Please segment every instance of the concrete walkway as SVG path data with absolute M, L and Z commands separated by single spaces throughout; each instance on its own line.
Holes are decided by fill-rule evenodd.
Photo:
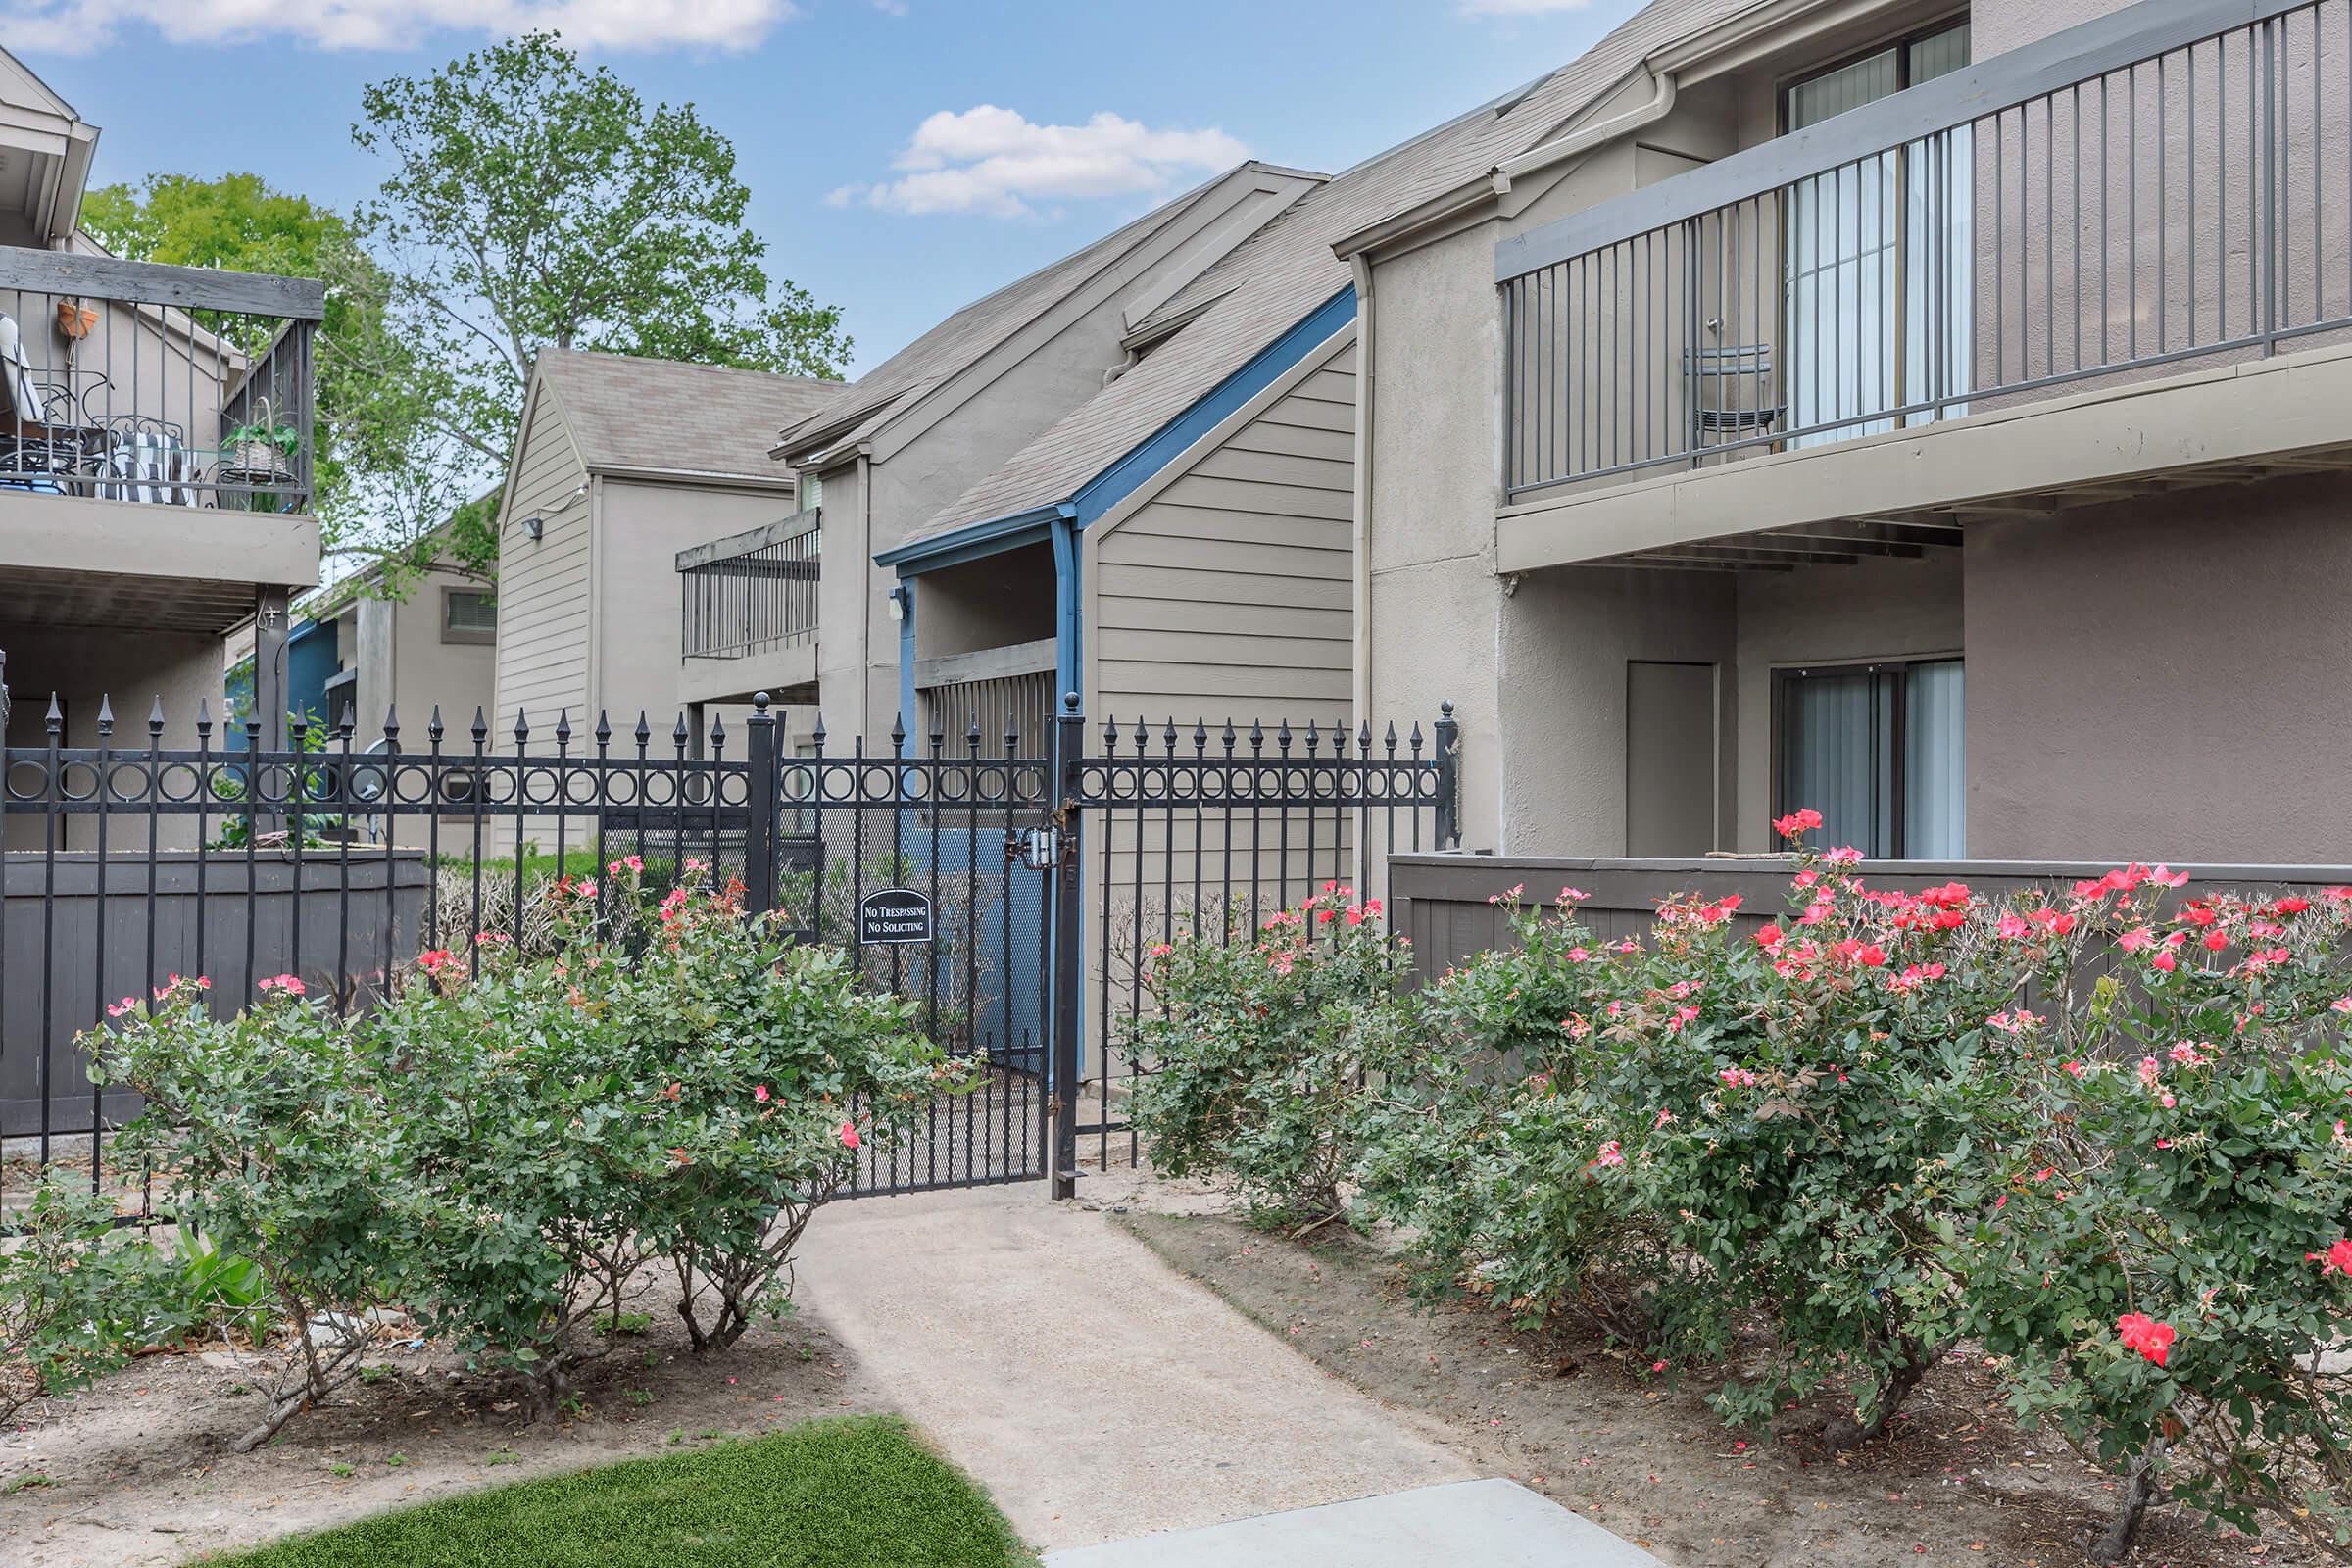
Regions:
M 1657 1559 L 1562 1507 L 1508 1480 L 1491 1479 L 1435 1486 L 1170 1534 L 1051 1552 L 1044 1559 L 1045 1568 L 1425 1568 L 1434 1564 L 1474 1564 L 1481 1568 L 1662 1568 Z
M 1471 1478 L 1469 1463 L 1352 1388 L 1316 1368 L 1201 1287 L 1178 1275 L 1099 1212 L 1049 1202 L 1040 1185 L 837 1202 L 819 1212 L 803 1240 L 799 1293 L 898 1406 L 988 1490 L 1025 1539 L 1047 1551 L 1197 1527 Z

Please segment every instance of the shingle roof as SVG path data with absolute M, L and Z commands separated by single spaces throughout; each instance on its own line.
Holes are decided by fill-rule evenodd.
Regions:
M 1351 268 L 1333 253 L 1335 243 L 1487 173 L 1501 160 L 1549 140 L 1652 52 L 1751 6 L 1755 0 L 1652 0 L 1582 57 L 1538 81 L 1354 167 L 1310 193 L 1153 312 L 1143 330 L 1212 302 L 1135 367 L 957 498 L 912 536 L 917 539 L 1071 498 L 1078 489 L 1194 405 L 1279 336 L 1351 282 Z
M 767 454 L 776 429 L 837 404 L 850 390 L 846 383 L 733 368 L 589 352 L 549 349 L 539 355 L 538 373 L 554 388 L 589 468 L 624 468 L 773 481 L 789 476 Z
M 786 422 L 778 442 L 798 442 L 838 428 L 828 446 L 865 439 L 895 413 L 982 357 L 1175 219 L 1233 172 L 1229 172 L 1164 204 L 1096 243 L 1047 266 L 958 310 L 851 385 L 849 400 L 819 417 Z

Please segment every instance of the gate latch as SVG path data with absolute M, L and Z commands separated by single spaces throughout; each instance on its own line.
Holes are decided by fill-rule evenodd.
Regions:
M 1056 868 L 1061 858 L 1061 829 L 1054 826 L 1038 826 L 1022 830 L 1017 837 L 1017 853 L 1024 866 L 1033 870 L 1044 871 Z

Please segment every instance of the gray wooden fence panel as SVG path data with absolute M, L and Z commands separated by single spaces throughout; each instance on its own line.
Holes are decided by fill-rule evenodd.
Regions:
M 357 1001 L 375 993 L 388 950 L 396 966 L 418 952 L 433 874 L 420 854 L 355 851 L 346 869 L 332 852 L 306 858 L 298 870 L 290 857 L 221 852 L 203 856 L 201 899 L 197 854 L 127 855 L 18 852 L 0 856 L 0 1137 L 37 1133 L 46 1098 L 51 1132 L 86 1132 L 92 1119 L 91 1089 L 75 1036 L 104 1020 L 104 1008 L 126 995 L 145 996 L 172 973 L 208 976 L 216 1009 L 231 1013 L 249 999 L 249 982 L 290 971 L 299 973 L 314 996 L 332 999 L 339 985 Z M 131 1098 L 108 1095 L 103 1113 L 116 1118 L 136 1108 Z M 254 954 L 248 973 L 248 922 Z

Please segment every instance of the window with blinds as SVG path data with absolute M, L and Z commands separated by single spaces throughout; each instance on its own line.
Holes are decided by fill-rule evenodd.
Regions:
M 495 640 L 497 617 L 494 595 L 488 590 L 451 589 L 443 590 L 442 640 L 449 643 L 489 643 Z

